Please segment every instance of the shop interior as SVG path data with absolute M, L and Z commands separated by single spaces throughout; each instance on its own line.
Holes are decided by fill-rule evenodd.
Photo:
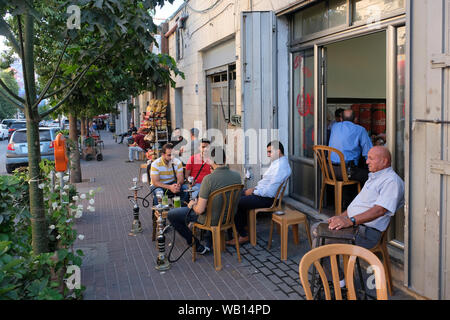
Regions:
M 332 125 L 336 122 L 335 111 L 339 109 L 353 109 L 355 114 L 355 122 L 365 128 L 372 140 L 373 145 L 385 145 L 386 141 L 386 32 L 378 32 L 372 34 L 330 44 L 325 46 L 326 52 L 326 98 L 325 113 L 326 125 L 324 125 L 324 144 L 328 145 Z M 326 201 L 326 207 L 334 207 L 334 188 L 327 188 Z M 360 166 L 365 166 L 365 159 L 361 159 Z
M 327 127 L 326 143 L 327 145 L 331 127 L 335 120 L 335 110 L 340 109 L 353 109 L 355 114 L 355 122 L 366 129 L 374 145 L 384 145 L 386 140 L 386 32 L 379 32 L 373 34 L 331 44 L 326 46 L 326 88 L 327 98 L 326 111 Z

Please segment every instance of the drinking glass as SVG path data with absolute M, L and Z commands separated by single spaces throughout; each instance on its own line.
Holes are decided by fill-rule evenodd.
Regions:
M 166 195 L 165 194 L 162 198 L 162 205 L 167 206 L 168 204 L 168 196 Z
M 156 196 L 158 201 L 158 205 L 161 206 L 163 194 L 163 191 L 162 190 L 158 190 L 157 192 L 156 190 Z
M 179 196 L 175 196 L 173 199 L 174 208 L 180 208 L 181 206 L 181 201 Z

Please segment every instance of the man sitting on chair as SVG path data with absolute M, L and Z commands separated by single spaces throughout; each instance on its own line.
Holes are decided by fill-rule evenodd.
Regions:
M 161 190 L 169 195 L 167 196 L 179 195 L 182 205 L 187 199 L 188 195 L 181 190 L 181 187 L 184 181 L 183 168 L 182 164 L 180 160 L 172 156 L 173 145 L 171 143 L 167 143 L 162 148 L 162 156 L 154 161 L 152 162 L 150 171 L 151 179 L 151 186 L 157 187 L 152 191 L 155 196 L 156 191 Z M 153 199 L 153 204 L 157 206 L 158 202 L 156 195 Z
M 236 227 L 239 234 L 239 243 L 242 244 L 249 241 L 248 235 L 245 229 L 247 225 L 248 210 L 260 208 L 270 208 L 272 205 L 278 189 L 281 184 L 291 175 L 291 170 L 288 159 L 284 154 L 284 148 L 280 141 L 272 141 L 267 146 L 267 155 L 271 160 L 271 164 L 269 168 L 263 176 L 263 179 L 259 181 L 256 187 L 244 190 L 242 192 L 235 218 Z M 227 245 L 235 245 L 235 238 L 226 242 Z
M 186 165 L 186 169 L 185 174 L 186 180 L 191 176 L 193 180 L 192 193 L 192 199 L 196 198 L 199 192 L 200 188 L 203 178 L 211 173 L 211 161 L 208 157 L 208 150 L 210 143 L 210 141 L 206 139 L 202 139 L 199 149 L 200 152 L 190 157 Z M 187 183 L 181 187 L 184 191 L 190 187 Z
M 132 138 L 132 133 L 137 131 L 139 130 L 135 127 L 133 122 L 130 122 L 130 126 L 127 132 L 124 133 L 118 136 L 121 136 L 121 142 L 120 140 L 119 144 L 123 143 L 124 137 L 128 136 L 131 137 L 127 139 L 127 140 L 131 140 Z
M 168 213 L 168 218 L 171 224 L 174 228 L 186 241 L 188 245 L 192 245 L 192 233 L 187 224 L 190 222 L 204 223 L 206 218 L 205 212 L 210 194 L 219 189 L 236 184 L 241 184 L 241 178 L 239 173 L 231 170 L 226 164 L 225 152 L 222 148 L 218 147 L 212 150 L 211 155 L 213 162 L 212 164 L 214 171 L 203 179 L 199 193 L 199 198 L 190 201 L 188 207 L 172 209 Z M 211 236 L 211 232 L 207 231 L 205 235 L 205 247 L 196 239 L 196 251 L 201 254 L 205 254 L 210 250 L 212 242 Z M 214 198 L 212 214 L 211 225 L 217 225 L 222 204 L 223 198 Z
M 391 154 L 387 148 L 380 146 L 375 146 L 368 153 L 367 163 L 370 171 L 369 178 L 361 191 L 351 203 L 345 212 L 338 216 L 331 217 L 328 221 L 329 230 L 338 230 L 353 227 L 357 228 L 355 244 L 368 249 L 375 247 L 381 239 L 382 232 L 386 230 L 389 225 L 391 217 L 395 215 L 395 212 L 404 204 L 404 183 L 400 177 L 395 173 L 391 166 Z M 317 246 L 317 228 L 320 222 L 312 227 L 313 233 L 313 247 Z M 326 243 L 337 242 L 340 240 L 330 239 Z
M 148 147 L 147 143 L 144 139 L 144 135 L 140 134 L 136 132 L 132 132 L 132 136 L 134 140 L 133 144 L 129 145 L 128 149 L 129 151 L 129 159 L 126 161 L 127 163 L 134 162 L 133 158 L 133 154 L 136 154 L 136 160 L 138 160 L 138 155 L 137 157 L 138 152 L 146 152 Z

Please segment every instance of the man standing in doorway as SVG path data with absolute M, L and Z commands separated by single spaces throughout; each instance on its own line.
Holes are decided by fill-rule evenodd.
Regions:
M 332 126 L 329 146 L 339 150 L 343 153 L 349 179 L 359 181 L 362 187 L 364 185 L 368 178 L 369 171 L 365 165 L 359 165 L 361 157 L 365 157 L 367 159 L 368 152 L 373 147 L 372 142 L 365 128 L 354 123 L 355 116 L 352 109 L 348 109 L 343 112 L 342 117 L 343 122 L 337 122 Z M 357 193 L 355 186 L 348 186 L 343 189 L 343 208 L 345 209 Z M 339 156 L 335 153 L 331 153 L 331 160 L 333 164 L 334 171 L 338 180 L 343 180 L 342 175 Z
M 331 130 L 334 124 L 335 124 L 339 122 L 343 122 L 342 117 L 344 110 L 345 109 L 339 108 L 335 111 L 335 119 L 328 124 L 327 129 L 327 141 L 329 141 L 330 140 Z
M 365 168 L 359 168 L 358 165 L 361 155 L 367 159 L 368 152 L 373 146 L 370 138 L 365 128 L 353 122 L 355 118 L 352 108 L 343 112 L 342 117 L 343 122 L 338 122 L 333 125 L 329 142 L 329 146 L 339 150 L 343 153 L 346 165 L 347 168 L 351 168 L 351 179 L 354 180 L 360 181 L 363 186 L 368 177 L 368 170 Z M 340 168 L 340 159 L 338 155 L 334 153 L 331 153 L 331 159 L 338 179 L 341 180 L 342 176 Z

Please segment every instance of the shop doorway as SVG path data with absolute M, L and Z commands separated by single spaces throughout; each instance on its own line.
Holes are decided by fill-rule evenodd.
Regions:
M 386 32 L 379 32 L 373 34 L 331 44 L 323 47 L 325 77 L 324 82 L 325 98 L 323 102 L 323 124 L 322 137 L 324 144 L 328 144 L 331 128 L 335 121 L 335 112 L 339 109 L 353 109 L 355 116 L 355 122 L 365 128 L 374 144 L 386 144 Z
M 206 80 L 207 84 L 207 129 L 216 129 L 221 133 L 220 137 L 212 136 L 207 136 L 212 142 L 219 138 L 223 140 L 215 142 L 221 144 L 225 143 L 226 133 L 231 117 L 236 111 L 236 92 L 235 88 L 236 74 L 236 67 L 234 64 L 225 67 L 225 71 L 220 72 L 208 75 Z
M 402 58 L 404 64 L 404 53 L 401 48 L 402 38 L 405 28 L 401 27 L 396 29 L 386 30 L 370 34 L 328 44 L 319 48 L 320 89 L 319 94 L 318 135 L 317 140 L 319 144 L 328 145 L 332 125 L 336 122 L 335 112 L 340 109 L 353 109 L 355 116 L 355 122 L 365 128 L 371 138 L 373 145 L 383 145 L 389 148 L 393 155 L 393 167 L 404 180 L 404 171 L 403 167 L 404 159 L 403 149 L 404 141 L 402 137 L 404 127 L 404 81 L 401 85 L 401 80 L 404 76 L 404 71 L 399 68 Z M 404 215 L 403 209 L 398 211 L 391 225 L 390 238 L 402 244 L 404 240 Z M 327 189 L 325 200 L 325 205 L 334 211 L 334 194 L 332 188 Z M 394 79 L 393 84 L 395 88 L 390 92 L 390 78 Z M 386 41 L 394 31 L 393 42 Z M 392 55 L 393 62 L 389 60 L 391 51 L 398 53 Z M 365 165 L 364 157 L 359 165 Z M 318 188 L 321 186 L 319 181 Z

